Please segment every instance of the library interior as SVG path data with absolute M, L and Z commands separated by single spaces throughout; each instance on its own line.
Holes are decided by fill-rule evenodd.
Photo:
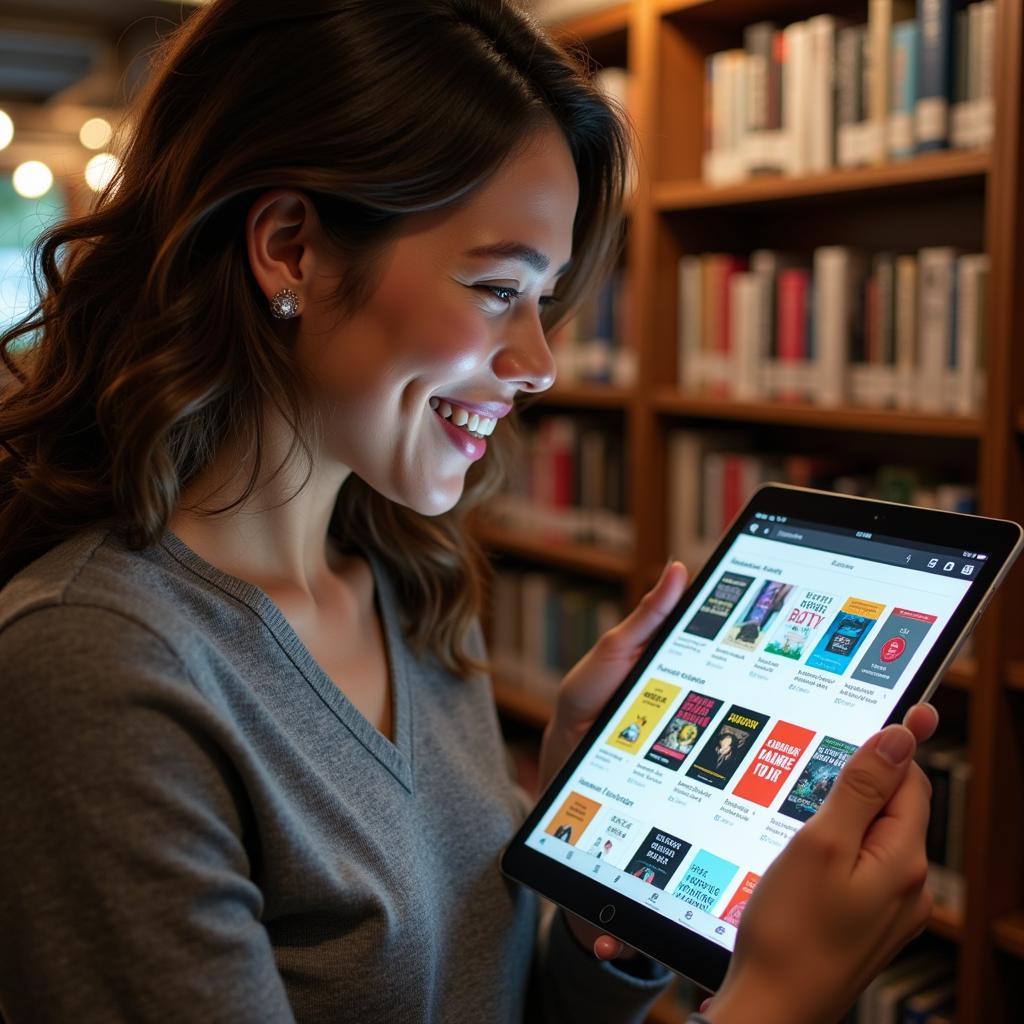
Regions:
M 586 60 L 597 83 L 628 121 L 633 147 L 619 253 L 614 270 L 548 338 L 558 372 L 554 386 L 517 404 L 518 454 L 502 490 L 473 512 L 469 525 L 492 567 L 482 623 L 505 758 L 520 787 L 538 797 L 540 744 L 563 676 L 650 589 L 671 557 L 696 574 L 751 495 L 766 481 L 1024 522 L 1024 319 L 1024 191 L 1024 0 L 535 0 L 529 5 L 554 37 Z M 928 926 L 869 984 L 847 1019 L 862 1024 L 973 1024 L 1024 1020 L 1018 973 L 1024 963 L 1024 633 L 1016 616 L 1024 601 L 1024 568 L 1015 568 L 931 698 L 941 717 L 938 731 L 915 755 L 933 787 L 927 846 L 933 908 Z M 22 0 L 0 4 L 0 328 L 8 329 L 32 302 L 31 243 L 46 225 L 87 211 L 118 169 L 119 120 L 165 22 L 194 16 L 204 0 Z M 683 1024 L 707 995 L 680 976 L 649 1011 L 651 1024 Z M 739 872 L 723 887 L 713 914 L 725 918 L 752 883 Z M 595 828 L 582 833 L 581 846 L 606 840 Z

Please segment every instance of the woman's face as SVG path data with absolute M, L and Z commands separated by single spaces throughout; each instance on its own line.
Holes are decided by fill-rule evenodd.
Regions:
M 570 151 L 561 133 L 553 127 L 540 132 L 457 209 L 413 216 L 383 259 L 381 278 L 369 301 L 350 318 L 339 323 L 337 313 L 307 301 L 302 314 L 296 351 L 324 413 L 324 457 L 343 464 L 386 497 L 426 514 L 443 513 L 459 501 L 468 467 L 486 453 L 486 437 L 509 411 L 517 391 L 542 392 L 554 382 L 555 366 L 540 324 L 540 311 L 571 255 L 573 223 L 578 199 L 578 182 Z M 320 297 L 327 298 L 337 279 L 322 272 L 313 278 Z

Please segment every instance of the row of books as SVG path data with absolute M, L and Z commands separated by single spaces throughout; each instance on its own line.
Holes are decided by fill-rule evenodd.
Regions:
M 929 886 L 937 906 L 944 907 L 961 916 L 964 911 L 964 852 L 967 824 L 968 790 L 972 773 L 965 746 L 955 741 L 936 739 L 922 745 L 917 754 L 917 759 L 932 785 L 931 813 L 926 838 L 926 846 L 929 863 Z
M 605 384 L 620 387 L 632 387 L 636 376 L 636 358 L 634 346 L 629 343 L 629 325 L 632 320 L 630 278 L 624 267 L 614 271 L 595 293 L 582 304 L 571 318 L 551 333 L 549 341 L 556 364 L 558 384 Z
M 706 61 L 704 179 L 713 184 L 727 184 L 766 172 L 799 175 L 864 164 L 876 164 L 950 146 L 967 148 L 988 146 L 993 135 L 995 22 L 994 0 L 982 0 L 958 11 L 956 0 L 919 0 L 915 8 L 914 0 L 870 0 L 866 25 L 826 13 L 782 28 L 766 20 L 746 27 L 742 47 L 711 54 Z
M 507 686 L 517 687 L 553 703 L 557 686 L 563 676 L 596 642 L 600 635 L 618 623 L 622 616 L 620 599 L 614 588 L 593 584 L 583 584 L 560 574 L 499 568 L 494 575 L 488 611 L 488 632 L 491 658 L 497 677 Z
M 951 1024 L 955 1016 L 956 994 L 955 981 L 955 964 L 948 951 L 923 948 L 907 951 L 883 970 L 866 988 L 842 1024 Z
M 951 246 L 925 247 L 912 254 L 870 253 L 848 246 L 824 246 L 809 255 L 773 250 L 756 250 L 749 257 L 722 253 L 683 256 L 678 263 L 678 383 L 689 393 L 705 392 L 738 400 L 781 399 L 831 406 L 850 404 L 962 415 L 977 414 L 984 396 L 989 256 L 981 253 L 963 253 Z
M 518 459 L 512 469 L 506 490 L 487 505 L 488 520 L 497 526 L 528 533 L 551 542 L 591 544 L 613 551 L 630 551 L 634 545 L 633 520 L 627 515 L 625 443 L 621 429 L 588 416 L 548 415 L 523 424 L 525 458 Z
M 796 455 L 784 456 L 754 453 L 755 440 L 743 431 L 676 431 L 668 437 L 669 521 L 668 551 L 695 570 L 708 558 L 724 531 L 760 484 L 772 481 L 967 513 L 976 512 L 977 490 L 971 485 L 936 479 L 921 469 L 897 466 L 865 467 L 845 458 Z

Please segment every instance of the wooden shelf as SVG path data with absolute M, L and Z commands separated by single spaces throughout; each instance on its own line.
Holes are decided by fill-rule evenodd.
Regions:
M 1024 958 L 1024 913 L 1020 912 L 1001 918 L 993 923 L 993 934 L 996 946 L 1000 949 L 1017 957 Z
M 946 907 L 937 906 L 933 908 L 928 928 L 933 933 L 954 942 L 958 942 L 962 939 L 963 925 L 961 916 Z
M 659 412 L 706 420 L 780 424 L 840 431 L 952 438 L 978 438 L 982 432 L 980 419 L 954 416 L 857 407 L 825 407 L 779 402 L 741 402 L 727 399 L 687 395 L 670 388 L 657 391 L 654 398 L 654 406 Z
M 941 685 L 961 690 L 970 690 L 975 687 L 977 676 L 977 663 L 973 658 L 959 657 L 953 664 L 943 678 Z
M 1009 687 L 1015 689 L 1024 690 L 1024 661 L 1012 661 L 1008 663 L 1005 674 L 1006 682 Z
M 490 550 L 540 563 L 552 568 L 560 568 L 604 579 L 619 581 L 626 580 L 632 569 L 632 558 L 627 555 L 607 551 L 591 546 L 504 528 L 479 520 L 474 527 L 474 532 L 482 544 Z
M 901 190 L 930 183 L 948 183 L 973 179 L 984 180 L 991 162 L 988 151 L 952 151 L 917 157 L 910 160 L 869 167 L 836 170 L 802 177 L 762 177 L 727 186 L 711 186 L 699 180 L 658 183 L 653 187 L 654 203 L 657 209 L 667 212 L 806 200 L 819 200 L 844 194 Z
M 551 31 L 562 40 L 581 39 L 587 43 L 627 31 L 630 18 L 630 2 L 615 4 L 605 9 L 587 13 L 556 22 L 549 26 Z
M 634 394 L 630 389 L 592 384 L 570 384 L 563 386 L 557 386 L 539 395 L 532 401 L 547 406 L 589 409 L 626 409 Z
M 496 705 L 501 713 L 540 730 L 545 727 L 552 715 L 553 707 L 551 701 L 540 695 L 496 677 L 491 681 Z

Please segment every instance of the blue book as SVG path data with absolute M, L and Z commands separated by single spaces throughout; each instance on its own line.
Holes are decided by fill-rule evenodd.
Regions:
M 955 0 L 920 0 L 918 11 L 918 30 L 917 93 L 915 105 L 915 141 L 917 152 L 947 148 L 949 144 L 950 107 L 953 83 L 953 37 Z
M 893 25 L 891 35 L 891 63 L 888 138 L 888 151 L 891 158 L 900 159 L 913 155 L 915 148 L 913 124 L 917 97 L 917 67 L 918 29 L 916 20 L 906 20 Z

